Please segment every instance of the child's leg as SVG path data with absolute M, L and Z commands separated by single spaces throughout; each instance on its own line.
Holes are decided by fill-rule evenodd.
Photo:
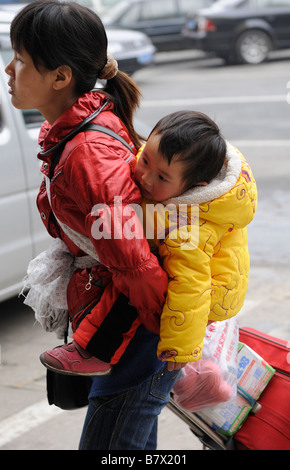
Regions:
M 84 349 L 105 362 L 109 362 L 113 364 L 117 363 L 126 347 L 140 323 L 136 309 L 130 305 L 128 299 L 113 285 L 111 274 L 105 267 L 100 265 L 89 270 L 79 270 L 74 273 L 68 286 L 67 296 L 70 318 L 73 334 L 73 339 Z
M 140 323 L 136 309 L 130 305 L 128 299 L 116 289 L 112 283 L 106 286 L 98 304 L 96 306 L 93 301 L 91 308 L 83 309 L 81 317 L 86 314 L 80 321 L 74 323 L 76 329 L 73 335 L 73 343 L 56 348 L 41 355 L 41 361 L 46 367 L 58 372 L 77 375 L 103 375 L 109 373 L 111 368 L 110 364 L 116 364 L 119 360 L 135 333 Z
M 79 328 L 74 333 L 73 338 L 89 352 L 103 361 L 108 362 L 112 365 L 117 363 L 120 359 L 140 324 L 140 322 L 137 311 L 129 302 L 128 298 L 118 292 L 112 284 L 106 288 L 101 300 L 92 311 L 80 324 Z M 97 320 L 101 311 L 109 312 L 99 325 Z

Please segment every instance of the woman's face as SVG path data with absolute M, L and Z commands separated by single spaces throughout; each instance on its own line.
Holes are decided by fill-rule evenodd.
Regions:
M 47 115 L 48 111 L 53 105 L 53 99 L 54 95 L 53 90 L 54 71 L 43 70 L 39 71 L 35 68 L 33 61 L 30 55 L 23 48 L 19 51 L 14 51 L 14 56 L 10 63 L 6 67 L 5 71 L 10 77 L 8 82 L 12 105 L 19 109 L 38 109 L 44 117 Z

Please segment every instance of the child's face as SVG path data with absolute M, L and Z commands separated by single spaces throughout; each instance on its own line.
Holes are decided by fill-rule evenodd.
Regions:
M 48 71 L 41 73 L 35 68 L 32 58 L 23 48 L 20 52 L 14 52 L 14 56 L 10 63 L 6 67 L 5 71 L 9 76 L 9 92 L 11 95 L 11 101 L 14 106 L 19 109 L 38 109 L 44 116 L 47 108 L 52 105 L 52 72 Z
M 183 173 L 184 163 L 173 159 L 169 166 L 167 161 L 158 151 L 160 136 L 157 134 L 153 133 L 149 138 L 137 163 L 135 171 L 135 179 L 143 196 L 148 199 L 156 201 L 163 201 L 181 194 L 184 192 Z

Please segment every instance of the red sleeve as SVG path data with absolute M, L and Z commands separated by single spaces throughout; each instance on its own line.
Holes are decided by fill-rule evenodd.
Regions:
M 150 330 L 159 331 L 159 319 L 165 299 L 168 282 L 167 274 L 162 270 L 157 259 L 151 252 L 143 231 L 143 225 L 136 212 L 141 200 L 140 192 L 132 179 L 130 167 L 126 161 L 120 157 L 120 151 L 115 153 L 113 147 L 104 146 L 100 152 L 100 145 L 98 141 L 98 159 L 92 159 L 92 141 L 89 146 L 82 146 L 82 153 L 78 152 L 78 158 L 71 159 L 69 171 L 69 186 L 72 190 L 72 194 L 85 218 L 85 232 L 90 238 L 95 248 L 101 263 L 107 267 L 112 274 L 112 278 L 115 285 L 120 291 L 130 299 L 131 304 L 137 308 L 142 323 Z M 68 174 L 66 169 L 64 174 Z

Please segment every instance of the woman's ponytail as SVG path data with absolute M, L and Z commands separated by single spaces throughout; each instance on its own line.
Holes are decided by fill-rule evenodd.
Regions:
M 107 81 L 107 85 L 105 86 L 104 91 L 111 98 L 114 103 L 114 113 L 120 118 L 127 128 L 129 133 L 136 148 L 140 148 L 143 138 L 135 131 L 133 123 L 133 115 L 140 103 L 141 93 L 134 81 L 126 74 L 124 72 L 118 71 L 116 75 L 111 79 Z

